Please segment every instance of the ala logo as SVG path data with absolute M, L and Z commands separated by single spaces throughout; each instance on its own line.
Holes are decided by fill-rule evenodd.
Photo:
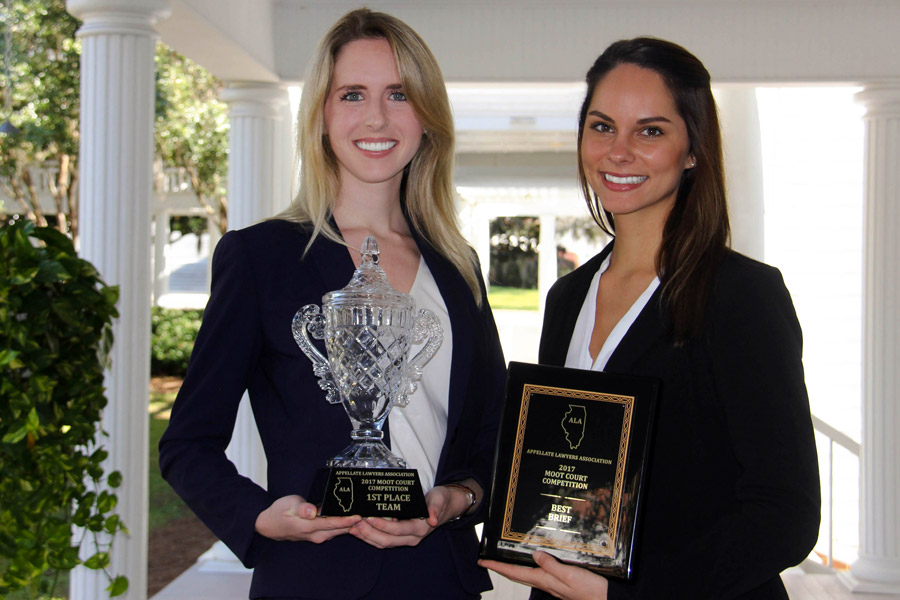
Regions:
M 352 508 L 354 499 L 353 486 L 353 482 L 351 478 L 347 477 L 338 477 L 336 484 L 333 489 L 333 493 L 337 500 L 341 508 L 345 513 L 350 511 Z
M 570 404 L 567 411 L 564 415 L 561 424 L 571 450 L 577 449 L 584 438 L 586 419 L 586 407 L 582 405 L 572 405 Z

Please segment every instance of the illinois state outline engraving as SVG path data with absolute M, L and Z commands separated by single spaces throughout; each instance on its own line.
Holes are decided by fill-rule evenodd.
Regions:
M 574 405 L 570 404 L 568 410 L 565 414 L 562 420 L 562 427 L 565 432 L 566 439 L 569 445 L 571 450 L 577 449 L 584 437 L 586 421 L 586 408 L 581 405 Z
M 334 494 L 341 508 L 344 512 L 348 512 L 352 509 L 354 497 L 353 492 L 353 482 L 351 478 L 347 477 L 339 477 L 334 489 Z

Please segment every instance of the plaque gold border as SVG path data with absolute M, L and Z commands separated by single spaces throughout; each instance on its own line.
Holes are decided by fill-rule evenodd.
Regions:
M 569 550 L 601 556 L 615 556 L 618 543 L 619 512 L 621 508 L 628 446 L 630 438 L 633 412 L 634 396 L 617 395 L 583 390 L 528 384 L 524 384 L 522 394 L 511 469 L 500 539 L 522 543 L 533 542 L 541 546 Z M 511 524 L 514 507 L 525 434 L 529 406 L 532 394 L 539 394 L 573 399 L 620 404 L 624 405 L 623 422 L 616 467 L 608 529 L 610 543 L 606 550 L 600 551 L 593 545 L 579 543 L 561 544 L 536 536 L 514 531 Z

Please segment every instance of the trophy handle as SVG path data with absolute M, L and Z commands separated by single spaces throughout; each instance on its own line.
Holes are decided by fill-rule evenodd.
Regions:
M 424 365 L 428 363 L 440 347 L 443 339 L 443 331 L 437 318 L 431 310 L 421 309 L 414 323 L 410 338 L 411 344 L 419 344 L 427 339 L 425 345 L 407 363 L 405 372 L 400 384 L 400 390 L 394 404 L 401 407 L 407 406 L 410 397 L 416 390 Z
M 315 339 L 324 339 L 325 324 L 324 317 L 320 312 L 320 307 L 313 304 L 302 307 L 295 315 L 292 321 L 292 330 L 294 339 L 302 351 L 312 363 L 314 373 L 319 379 L 318 384 L 326 393 L 326 400 L 333 405 L 341 402 L 333 379 L 330 366 L 327 360 L 318 349 L 314 346 L 309 337 L 310 332 Z

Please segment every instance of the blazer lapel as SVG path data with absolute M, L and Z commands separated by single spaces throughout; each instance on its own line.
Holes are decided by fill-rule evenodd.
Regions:
M 605 371 L 612 372 L 629 372 L 639 358 L 662 338 L 666 335 L 668 328 L 662 301 L 661 287 L 658 287 L 608 360 Z
M 565 364 L 568 350 L 578 317 L 594 276 L 614 247 L 612 241 L 604 249 L 575 271 L 557 283 L 562 287 L 553 292 L 559 294 L 553 307 L 553 313 L 545 315 L 541 334 L 540 363 L 562 366 Z
M 321 236 L 313 244 L 306 258 L 312 262 L 323 283 L 323 288 L 329 291 L 339 290 L 346 286 L 349 282 L 355 269 L 348 248 Z
M 428 242 L 414 234 L 421 254 L 433 276 L 446 306 L 451 327 L 451 332 L 444 332 L 452 339 L 451 376 L 450 381 L 447 431 L 453 431 L 459 420 L 462 410 L 462 399 L 466 399 L 466 391 L 471 372 L 471 361 L 467 358 L 473 355 L 475 329 L 479 326 L 480 320 L 473 297 L 467 284 L 451 263 L 437 253 Z
M 564 366 L 578 314 L 585 299 L 593 277 L 613 248 L 613 243 L 609 243 L 602 251 L 565 279 L 556 284 L 565 286 L 554 292 L 559 294 L 554 304 L 554 314 L 548 314 L 545 318 L 541 341 L 541 363 Z M 661 298 L 661 288 L 657 288 L 646 305 L 612 354 L 604 370 L 611 372 L 628 372 L 639 358 L 665 335 L 668 327 Z

